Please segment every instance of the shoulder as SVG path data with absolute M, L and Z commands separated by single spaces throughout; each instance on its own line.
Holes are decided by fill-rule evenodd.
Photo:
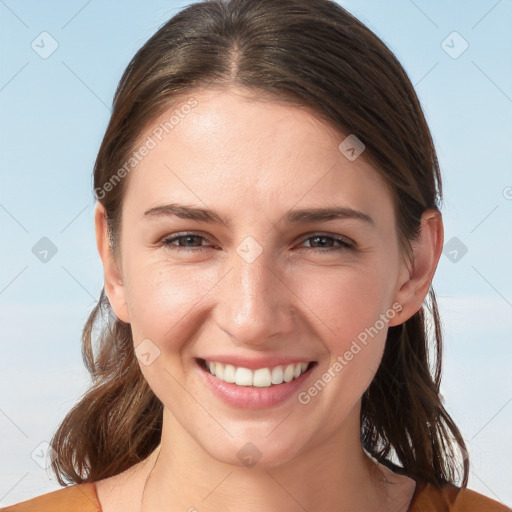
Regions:
M 418 483 L 418 489 L 411 504 L 410 512 L 479 512 L 483 511 L 488 512 L 512 512 L 512 509 L 488 497 L 467 488 L 461 488 L 451 484 L 446 484 L 439 488 L 427 483 Z
M 33 498 L 4 508 L 0 508 L 0 512 L 97 512 L 101 512 L 101 508 L 98 501 L 94 483 L 86 483 L 71 485 Z

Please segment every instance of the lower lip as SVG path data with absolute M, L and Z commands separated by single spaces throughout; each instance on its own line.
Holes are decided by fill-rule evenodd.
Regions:
M 317 363 L 313 365 L 307 371 L 297 378 L 289 382 L 267 387 L 239 386 L 235 384 L 226 382 L 215 377 L 198 362 L 197 364 L 206 383 L 213 393 L 229 405 L 234 407 L 241 408 L 259 409 L 268 408 L 283 403 L 293 395 L 298 393 L 300 387 L 310 376 Z

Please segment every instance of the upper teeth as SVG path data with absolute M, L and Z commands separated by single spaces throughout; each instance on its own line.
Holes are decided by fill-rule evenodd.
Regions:
M 280 384 L 284 382 L 289 382 L 298 377 L 307 370 L 308 363 L 303 362 L 270 368 L 262 368 L 254 370 L 242 367 L 236 367 L 230 364 L 225 364 L 217 362 L 206 361 L 206 365 L 212 375 L 228 383 L 234 383 L 241 386 L 246 386 L 267 387 L 273 384 Z

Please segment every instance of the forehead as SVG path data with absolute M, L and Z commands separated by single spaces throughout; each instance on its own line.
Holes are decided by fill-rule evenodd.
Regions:
M 379 214 L 378 209 L 391 205 L 391 197 L 384 180 L 362 156 L 352 161 L 345 157 L 337 147 L 347 137 L 307 109 L 248 94 L 238 89 L 223 90 L 211 89 L 184 96 L 148 127 L 140 139 L 138 147 L 151 139 L 151 147 L 130 174 L 124 203 L 127 209 L 141 213 L 151 206 L 177 201 L 214 206 L 218 209 L 241 207 L 256 214 L 263 209 L 268 212 L 288 209 L 299 203 L 303 206 L 318 205 L 343 205 Z

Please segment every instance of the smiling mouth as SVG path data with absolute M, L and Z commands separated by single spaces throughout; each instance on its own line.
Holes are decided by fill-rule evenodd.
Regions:
M 285 365 L 280 365 L 272 367 L 261 368 L 253 370 L 243 367 L 236 367 L 233 365 L 209 361 L 196 357 L 196 361 L 202 369 L 215 377 L 221 381 L 239 386 L 258 388 L 270 387 L 282 385 L 297 379 L 306 373 L 310 372 L 312 368 L 318 364 L 317 361 L 301 362 Z

